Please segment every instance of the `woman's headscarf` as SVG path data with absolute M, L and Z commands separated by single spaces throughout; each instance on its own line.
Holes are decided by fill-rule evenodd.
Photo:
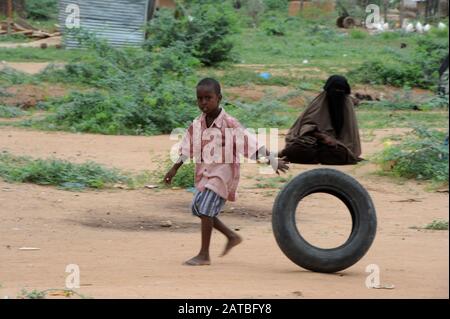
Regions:
M 328 104 L 328 108 L 330 115 L 332 125 L 336 133 L 336 136 L 339 137 L 341 133 L 344 123 L 344 109 L 346 97 L 347 95 L 351 94 L 351 89 L 346 78 L 342 76 L 336 75 L 332 75 L 327 81 L 324 87 L 326 93 Z

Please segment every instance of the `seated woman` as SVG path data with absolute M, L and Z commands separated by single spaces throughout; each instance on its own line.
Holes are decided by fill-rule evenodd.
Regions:
M 286 157 L 291 163 L 310 164 L 345 165 L 351 165 L 363 160 L 359 157 L 361 154 L 361 145 L 357 121 L 352 100 L 350 96 L 351 89 L 345 77 L 337 75 L 329 77 L 324 87 L 324 91 L 317 96 L 306 109 L 291 128 L 286 137 L 286 144 L 285 149 L 280 152 L 279 157 Z

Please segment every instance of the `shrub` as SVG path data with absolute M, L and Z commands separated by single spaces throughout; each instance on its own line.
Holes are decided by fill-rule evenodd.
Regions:
M 151 20 L 147 28 L 148 38 L 144 46 L 148 50 L 152 51 L 157 50 L 162 47 L 170 47 L 176 43 L 180 43 L 184 46 L 184 50 L 200 60 L 203 64 L 208 66 L 215 65 L 219 63 L 232 60 L 232 56 L 231 52 L 233 45 L 230 36 L 236 29 L 236 18 L 230 5 L 226 3 L 221 4 L 212 4 L 194 5 L 188 9 L 186 9 L 186 13 L 180 17 L 175 18 L 172 11 L 167 9 L 160 10 L 155 18 Z
M 17 107 L 6 106 L 0 105 L 0 118 L 13 118 L 22 116 L 23 115 L 27 113 Z
M 25 0 L 25 10 L 28 18 L 40 20 L 48 20 L 57 16 L 58 10 L 58 0 Z
M 253 27 L 257 27 L 262 16 L 266 9 L 263 0 L 246 0 L 245 4 L 245 8 L 247 15 L 251 18 L 252 24 Z
M 36 83 L 36 82 L 33 78 L 33 77 L 9 67 L 6 67 L 0 70 L 0 83 L 11 85 L 30 83 Z
M 444 220 L 434 220 L 434 221 L 424 227 L 425 229 L 436 230 L 448 230 L 449 224 L 449 222 Z
M 449 47 L 448 44 L 448 39 L 445 41 L 439 38 L 429 37 L 419 37 L 417 40 L 417 49 L 415 50 L 414 63 L 417 64 L 422 72 L 422 76 L 429 87 L 433 87 L 437 84 L 439 77 L 438 70 L 443 60 L 448 54 Z
M 272 10 L 286 10 L 288 7 L 289 0 L 264 0 L 263 2 L 267 9 Z
M 42 121 L 33 123 L 37 127 L 48 129 L 58 129 L 107 134 L 146 134 L 169 133 L 174 127 L 183 127 L 194 118 L 197 111 L 195 104 L 193 68 L 197 63 L 196 59 L 174 46 L 150 52 L 140 49 L 116 49 L 109 46 L 106 42 L 97 40 L 89 34 L 81 34 L 79 39 L 96 54 L 85 62 L 69 64 L 63 69 L 50 68 L 40 75 L 40 79 L 55 81 L 67 81 L 84 84 L 103 89 L 103 92 L 73 93 L 62 99 L 56 100 L 41 106 L 56 112 Z
M 147 135 L 169 133 L 176 127 L 185 127 L 195 117 L 197 110 L 193 97 L 193 93 L 184 86 L 176 83 L 164 84 L 156 88 L 153 94 L 144 95 L 141 99 L 130 92 L 125 94 L 102 93 L 98 92 L 80 93 L 74 92 L 62 99 L 51 102 L 50 109 L 56 112 L 42 121 L 34 122 L 35 126 L 46 129 L 55 129 L 106 134 Z
M 366 61 L 359 67 L 348 74 L 348 75 L 353 81 L 358 82 L 372 84 L 392 85 L 399 87 L 407 86 L 428 88 L 429 84 L 424 78 L 419 65 L 411 63 L 388 63 L 385 61 L 376 60 L 372 61 Z
M 41 185 L 52 185 L 70 189 L 97 188 L 104 188 L 118 182 L 128 182 L 129 178 L 122 175 L 116 170 L 108 169 L 100 165 L 93 162 L 89 162 L 82 164 L 74 164 L 66 161 L 53 159 L 44 160 L 40 159 L 33 159 L 26 157 L 18 157 L 6 153 L 0 154 L 0 177 L 9 182 L 14 182 L 33 183 Z
M 171 187 L 190 188 L 195 186 L 195 163 L 191 162 L 183 164 L 178 171 L 176 175 L 172 180 Z M 152 177 L 155 183 L 165 186 L 164 179 L 166 173 L 170 170 L 174 163 L 169 159 L 165 159 L 159 164 L 157 169 L 153 172 Z
M 286 24 L 284 19 L 282 19 L 273 16 L 268 18 L 263 22 L 262 27 L 265 33 L 270 36 L 284 36 L 286 33 Z
M 429 180 L 438 183 L 448 183 L 449 165 L 449 156 L 448 144 L 445 143 L 445 133 L 418 127 L 399 144 L 395 145 L 388 145 L 381 153 L 376 156 L 376 161 L 383 166 L 386 171 L 390 171 L 397 176 L 422 180 Z

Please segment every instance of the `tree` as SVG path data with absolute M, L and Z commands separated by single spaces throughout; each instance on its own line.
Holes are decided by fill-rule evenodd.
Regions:
M 23 17 L 25 9 L 25 0 L 12 0 L 13 5 L 13 9 L 19 16 Z M 7 16 L 8 6 L 8 1 L 1 1 L 0 4 L 0 14 L 4 16 Z

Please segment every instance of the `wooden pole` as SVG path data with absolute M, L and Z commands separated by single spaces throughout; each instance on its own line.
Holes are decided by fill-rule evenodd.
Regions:
M 404 4 L 404 0 L 400 0 L 399 12 L 400 14 L 400 28 L 404 27 L 403 26 L 405 16 L 404 13 L 404 8 L 405 10 Z
M 388 8 L 389 0 L 384 0 L 384 23 L 388 22 L 387 21 Z
M 11 29 L 13 22 L 13 7 L 12 0 L 7 0 L 7 34 L 9 34 L 11 33 Z

